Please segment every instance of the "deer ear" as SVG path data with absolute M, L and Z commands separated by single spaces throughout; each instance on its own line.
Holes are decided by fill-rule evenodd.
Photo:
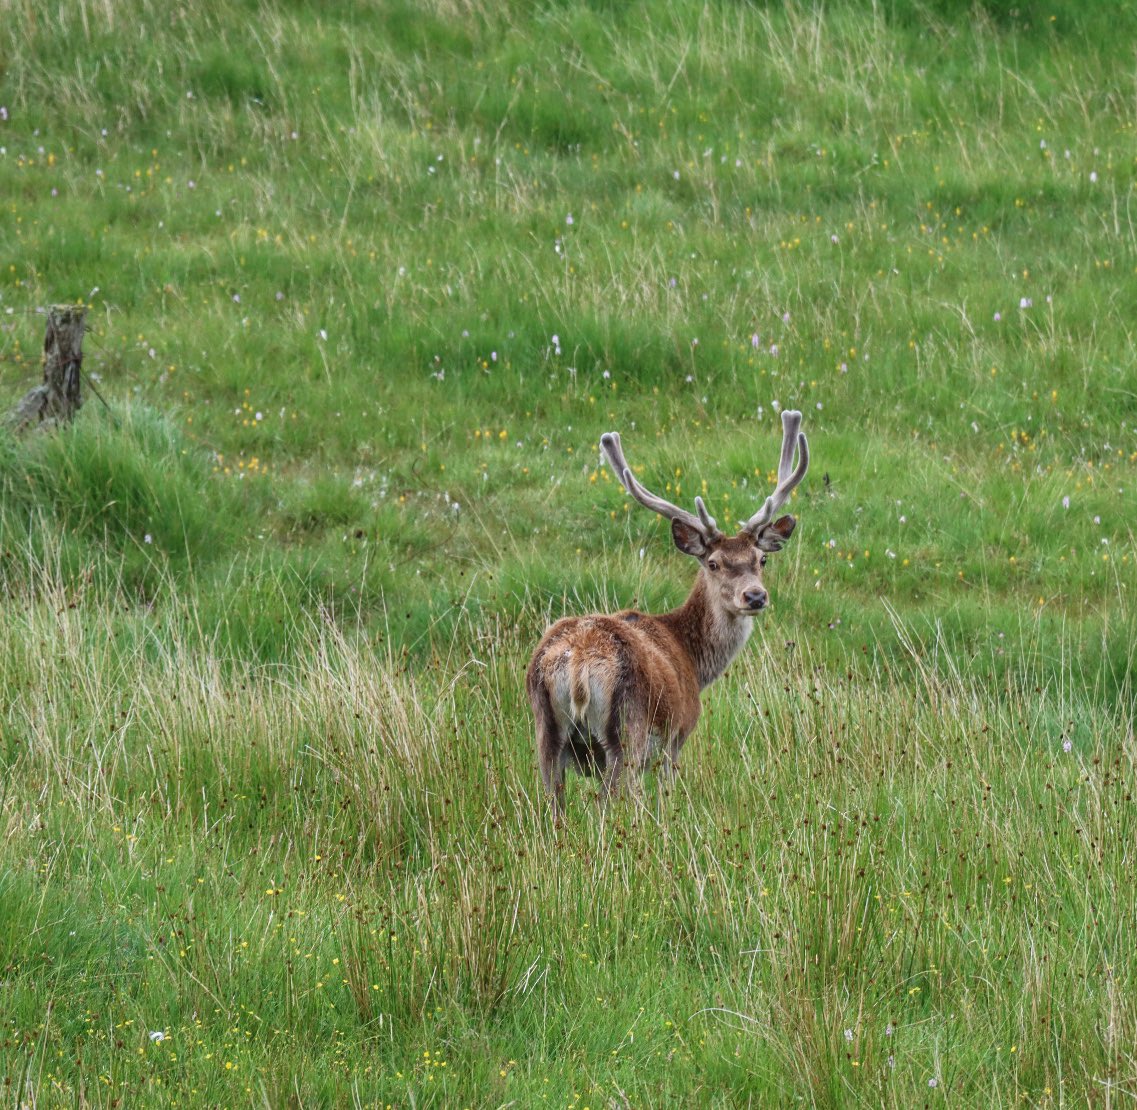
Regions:
M 703 557 L 709 548 L 704 537 L 698 530 L 675 517 L 671 524 L 672 536 L 676 546 L 683 553 L 699 558 Z
M 788 513 L 763 529 L 756 539 L 756 544 L 763 552 L 775 552 L 780 550 L 790 538 L 796 526 L 796 519 Z

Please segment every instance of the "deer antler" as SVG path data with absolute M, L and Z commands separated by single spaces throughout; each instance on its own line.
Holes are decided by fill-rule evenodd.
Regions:
M 605 457 L 629 493 L 644 506 L 671 520 L 678 520 L 702 535 L 707 542 L 720 535 L 715 521 L 699 496 L 695 497 L 696 516 L 650 492 L 635 478 L 624 456 L 618 432 L 602 434 L 600 444 Z
M 809 463 L 808 443 L 805 434 L 800 432 L 802 417 L 801 411 L 787 410 L 782 412 L 783 440 L 778 470 L 778 482 L 774 491 L 766 500 L 762 508 L 747 521 L 742 530 L 756 536 L 773 521 L 775 515 L 788 499 L 793 490 L 803 479 L 807 471 Z M 798 466 L 791 470 L 796 450 L 800 457 Z

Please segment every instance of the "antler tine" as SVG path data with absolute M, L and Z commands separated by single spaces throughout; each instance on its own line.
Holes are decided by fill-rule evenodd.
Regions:
M 783 438 L 778 470 L 778 483 L 773 493 L 768 497 L 760 510 L 746 523 L 743 530 L 755 534 L 771 522 L 775 514 L 788 499 L 794 488 L 802 481 L 809 467 L 809 455 L 808 444 L 805 434 L 800 432 L 802 414 L 794 409 L 782 412 Z M 796 469 L 791 469 L 795 452 L 800 456 Z
M 695 500 L 695 506 L 700 519 L 704 528 L 708 535 L 713 535 L 718 531 L 716 521 L 709 513 L 701 497 L 696 495 Z
M 700 498 L 696 497 L 697 516 L 650 492 L 636 479 L 624 456 L 618 432 L 602 434 L 600 444 L 605 457 L 629 493 L 644 506 L 672 520 L 678 520 L 702 533 L 709 539 L 717 533 L 717 526 Z
M 802 420 L 802 414 L 796 410 L 790 410 L 783 413 L 782 419 L 783 427 L 783 439 L 778 470 L 778 481 L 780 485 L 789 476 L 793 463 L 794 452 L 798 437 Z

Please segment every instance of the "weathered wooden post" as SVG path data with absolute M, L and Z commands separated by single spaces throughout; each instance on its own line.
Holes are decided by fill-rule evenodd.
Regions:
M 9 415 L 8 422 L 18 431 L 49 424 L 70 423 L 81 406 L 80 376 L 86 307 L 74 305 L 57 305 L 49 308 L 45 330 L 43 382 L 28 392 Z

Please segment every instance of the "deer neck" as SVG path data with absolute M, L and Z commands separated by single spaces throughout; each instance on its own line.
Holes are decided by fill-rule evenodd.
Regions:
M 681 646 L 691 658 L 701 689 L 705 688 L 722 674 L 748 640 L 752 630 L 753 618 L 728 612 L 715 603 L 700 571 L 691 593 L 683 605 L 659 618 L 671 631 Z

